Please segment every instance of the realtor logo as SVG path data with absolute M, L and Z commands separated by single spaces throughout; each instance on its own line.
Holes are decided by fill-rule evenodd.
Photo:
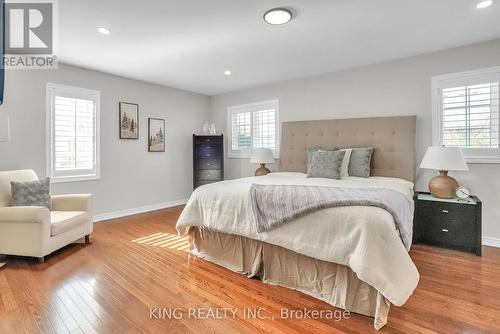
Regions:
M 51 0 L 33 0 L 29 1 L 15 0 L 5 2 L 5 55 L 3 61 L 5 67 L 12 69 L 44 69 L 57 68 L 57 58 L 54 51 L 55 41 L 55 21 L 56 17 L 55 12 L 57 3 Z
M 11 54 L 52 54 L 52 26 L 53 12 L 52 3 L 7 3 L 5 6 L 6 10 L 5 25 L 7 32 L 5 38 L 6 53 Z

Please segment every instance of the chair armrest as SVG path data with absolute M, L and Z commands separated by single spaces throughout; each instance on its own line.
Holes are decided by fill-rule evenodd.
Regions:
M 48 208 L 35 206 L 15 206 L 13 207 L 0 207 L 0 223 L 14 223 L 18 222 L 23 223 L 46 223 L 50 224 L 50 212 Z
M 57 211 L 80 211 L 91 212 L 92 206 L 92 194 L 69 194 L 67 195 L 55 195 L 51 196 L 52 202 L 52 210 Z

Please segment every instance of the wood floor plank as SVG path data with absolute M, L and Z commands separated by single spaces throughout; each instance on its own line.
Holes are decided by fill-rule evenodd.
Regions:
M 0 312 L 7 312 L 16 309 L 17 306 L 14 298 L 5 276 L 4 272 L 1 269 L 0 272 Z
M 10 322 L 10 326 L 14 331 L 27 332 L 34 332 L 53 333 L 55 332 L 46 314 L 44 305 L 39 300 L 37 295 L 38 291 L 32 286 L 27 278 L 30 272 L 28 263 L 13 263 L 12 267 L 16 272 L 6 270 L 4 273 L 17 307 L 12 311 L 0 313 L 6 322 Z
M 0 333 L 259 333 L 375 333 L 372 318 L 354 314 L 349 318 L 337 322 L 327 319 L 280 319 L 280 308 L 299 309 L 338 310 L 332 306 L 296 291 L 265 284 L 255 279 L 251 279 L 188 254 L 188 239 L 177 236 L 174 225 L 183 207 L 177 207 L 95 224 L 91 244 L 73 244 L 48 256 L 45 263 L 39 264 L 30 259 L 10 257 L 7 265 L 0 270 Z M 421 280 L 414 294 L 403 307 L 391 307 L 388 325 L 382 329 L 382 333 L 500 333 L 500 249 L 486 248 L 482 258 L 462 253 L 425 246 L 415 245 L 410 253 L 421 274 Z M 236 316 L 223 319 L 208 318 L 204 319 L 188 317 L 188 310 L 199 308 L 208 310 L 237 308 Z M 156 309 L 178 309 L 183 312 L 180 318 L 151 318 L 151 310 Z M 253 319 L 243 316 L 242 310 L 264 308 L 266 319 Z

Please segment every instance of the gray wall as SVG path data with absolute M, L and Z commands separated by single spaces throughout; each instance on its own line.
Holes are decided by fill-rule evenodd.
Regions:
M 227 133 L 227 106 L 236 105 L 280 98 L 280 120 L 283 121 L 402 115 L 417 115 L 417 159 L 419 163 L 427 147 L 432 144 L 431 105 L 431 76 L 500 65 L 500 39 L 489 42 L 378 64 L 332 73 L 263 86 L 213 97 L 210 102 L 211 121 Z M 454 174 L 457 178 L 483 200 L 483 236 L 500 239 L 500 207 L 499 203 L 500 181 L 500 164 L 475 164 L 470 166 L 470 172 Z M 251 175 L 257 166 L 248 163 L 248 159 L 226 159 L 225 172 L 227 178 L 234 178 Z M 416 190 L 427 190 L 426 186 L 433 172 L 417 170 Z
M 500 65 L 500 39 L 475 45 L 332 73 L 254 88 L 209 98 L 205 96 L 68 66 L 61 65 L 59 71 L 23 70 L 6 72 L 5 101 L 0 110 L 10 115 L 11 143 L 0 143 L 0 170 L 32 168 L 40 175 L 45 175 L 45 83 L 50 82 L 101 90 L 101 180 L 55 184 L 52 189 L 55 194 L 86 192 L 95 194 L 95 212 L 101 214 L 183 199 L 190 195 L 192 178 L 191 134 L 199 130 L 206 118 L 210 117 L 223 132 L 227 132 L 227 106 L 280 98 L 280 121 L 398 115 L 417 115 L 417 161 L 421 159 L 427 146 L 431 144 L 431 102 L 430 77 L 435 75 Z M 497 203 L 500 189 L 500 164 L 473 164 L 470 172 L 455 174 L 462 183 L 472 189 L 484 202 L 483 236 L 500 239 L 500 207 Z M 118 139 L 118 101 L 134 102 L 140 105 L 140 141 Z M 167 148 L 165 153 L 148 153 L 146 139 L 148 117 L 166 118 L 167 124 Z M 226 178 L 252 175 L 256 166 L 249 164 L 247 159 L 226 159 Z M 432 173 L 419 170 L 417 174 L 417 190 L 424 190 Z
M 15 70 L 6 71 L 5 102 L 0 108 L 0 113 L 9 113 L 11 138 L 10 143 L 0 142 L 0 170 L 28 168 L 34 169 L 40 177 L 45 175 L 45 98 L 45 82 L 57 83 L 97 90 L 101 91 L 101 179 L 96 181 L 62 183 L 54 184 L 52 188 L 54 194 L 69 193 L 92 193 L 95 197 L 95 214 L 102 214 L 188 198 L 192 189 L 192 157 L 191 134 L 200 129 L 207 116 L 209 98 L 205 96 L 73 67 L 61 65 L 58 71 L 38 70 Z M 118 101 L 132 102 L 139 104 L 140 120 L 140 140 L 119 140 L 118 135 Z M 147 153 L 147 117 L 166 118 L 166 153 Z

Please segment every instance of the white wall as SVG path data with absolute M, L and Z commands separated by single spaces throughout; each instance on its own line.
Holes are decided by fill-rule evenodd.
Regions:
M 94 193 L 95 213 L 101 214 L 189 198 L 192 188 L 192 152 L 191 135 L 200 129 L 207 116 L 209 103 L 209 98 L 205 96 L 74 67 L 61 65 L 59 70 L 14 70 L 6 71 L 6 83 L 4 104 L 0 108 L 0 113 L 8 113 L 10 120 L 11 143 L 0 142 L 0 170 L 27 168 L 34 169 L 40 177 L 45 175 L 45 82 L 57 83 L 98 90 L 101 92 L 101 179 L 96 181 L 62 183 L 52 184 L 53 194 L 72 193 Z M 118 134 L 118 104 L 121 100 L 139 104 L 140 140 L 120 140 Z M 147 148 L 147 117 L 166 118 L 166 153 L 148 153 Z
M 211 99 L 211 121 L 227 133 L 227 106 L 236 105 L 280 98 L 280 121 L 345 118 L 374 116 L 417 115 L 417 159 L 419 163 L 427 147 L 432 144 L 431 103 L 431 76 L 500 65 L 500 39 L 474 45 L 378 64 L 332 73 L 253 88 L 217 96 Z M 454 174 L 466 186 L 470 187 L 473 193 L 478 195 L 483 202 L 483 236 L 498 239 L 500 246 L 500 207 L 499 203 L 500 183 L 500 164 L 470 164 L 470 172 Z M 247 159 L 226 159 L 225 172 L 227 179 L 251 175 L 257 166 L 248 163 Z M 425 190 L 432 173 L 417 170 L 416 190 Z

